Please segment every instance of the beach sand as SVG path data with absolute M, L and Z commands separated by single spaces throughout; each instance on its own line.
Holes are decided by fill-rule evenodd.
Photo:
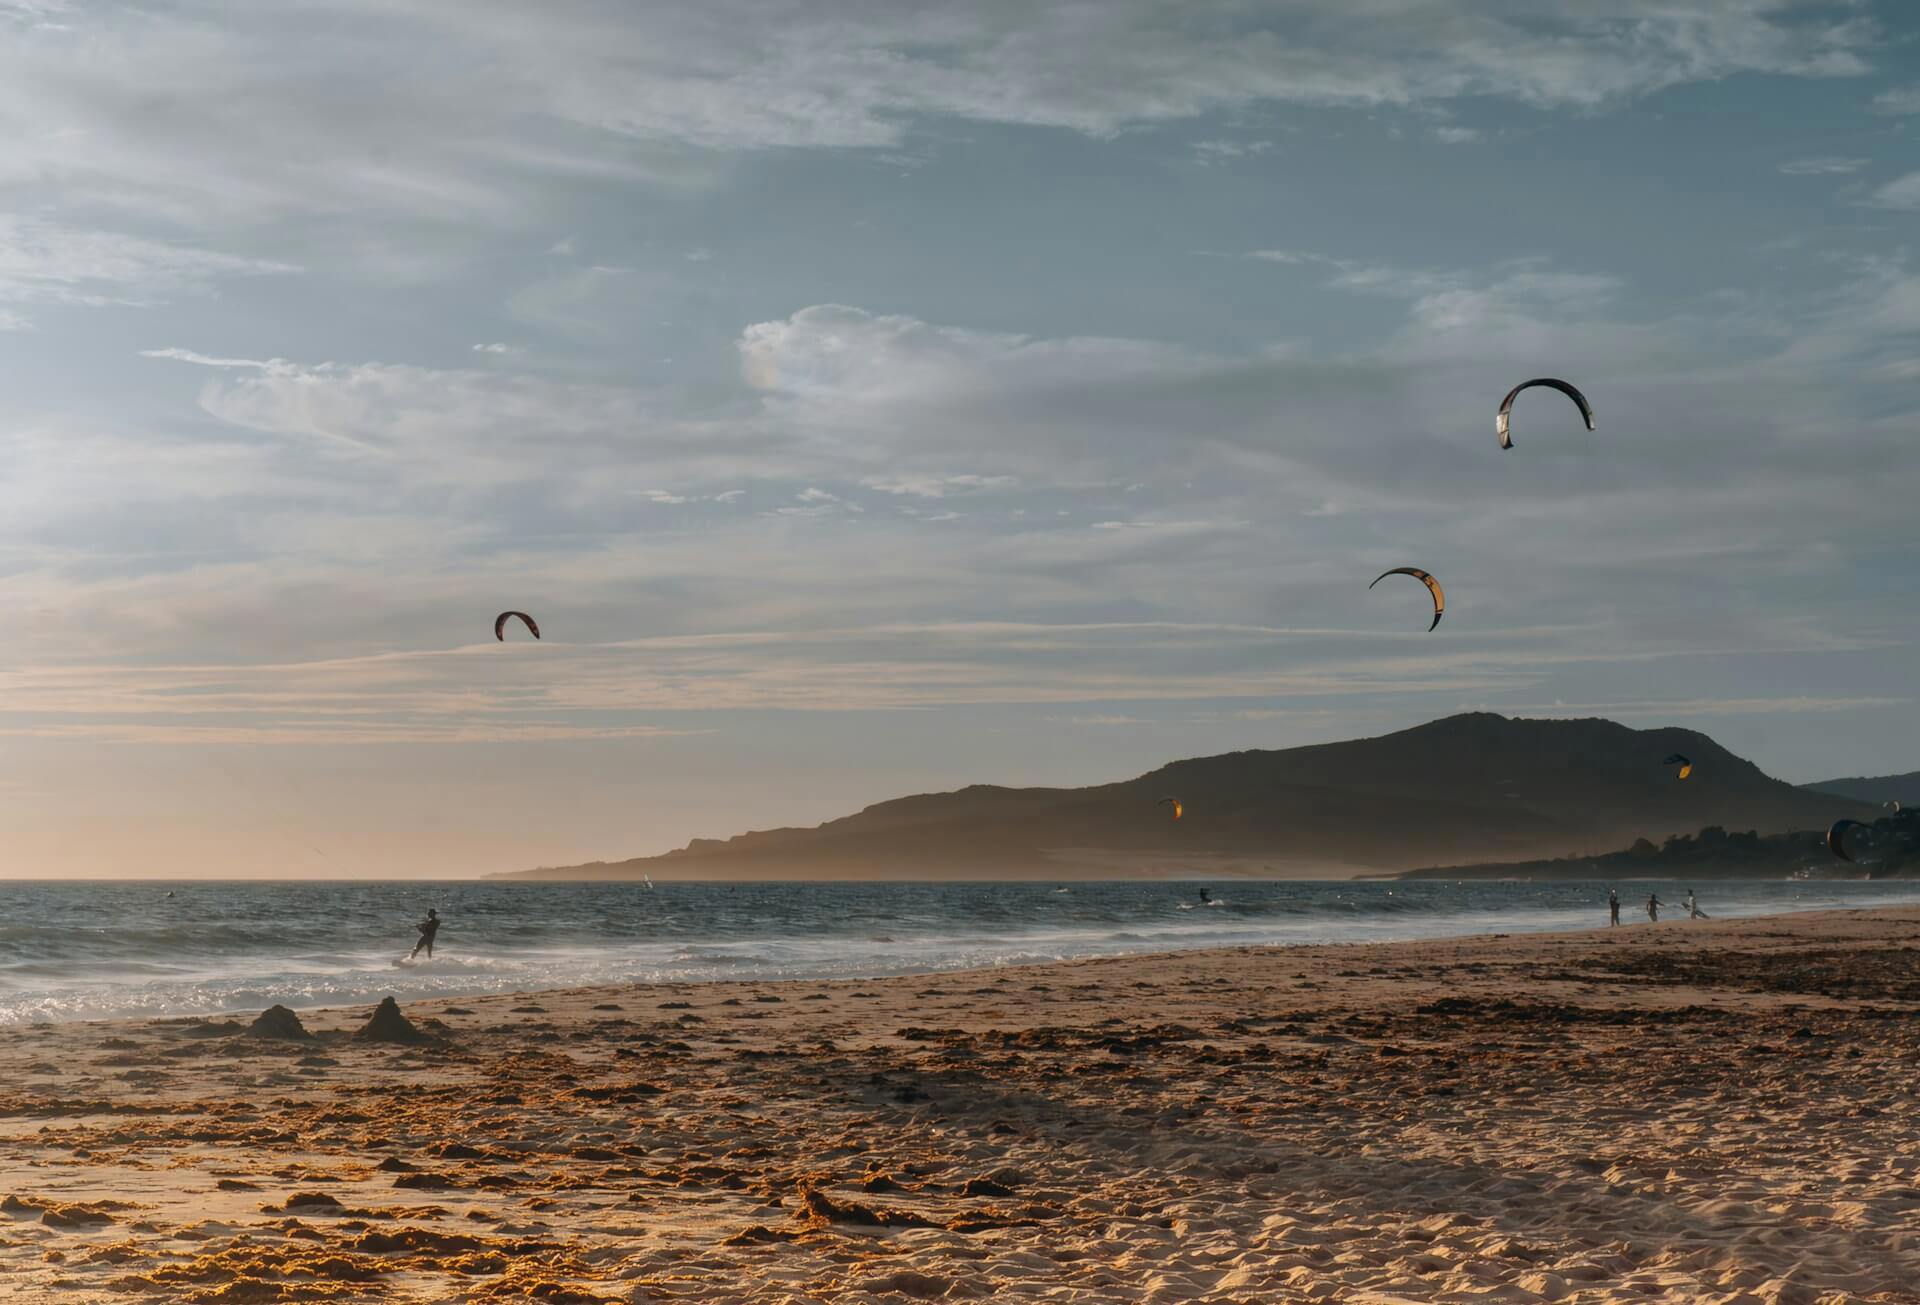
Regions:
M 612 988 L 416 1003 L 404 1015 L 444 1042 L 352 1042 L 369 1008 L 301 1013 L 314 1042 L 251 1037 L 206 1021 L 92 1023 L 0 1029 L 0 1301 L 813 1301 L 1920 1302 L 1920 909 L 1892 909 L 1400 944 L 1229 950 L 874 980 Z

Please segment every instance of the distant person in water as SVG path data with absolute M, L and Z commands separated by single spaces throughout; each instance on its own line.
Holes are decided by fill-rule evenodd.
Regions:
M 1202 887 L 1198 891 L 1200 901 L 1204 904 L 1211 904 L 1212 899 L 1210 892 L 1207 888 Z
M 1610 888 L 1608 892 L 1608 905 L 1610 917 L 1610 927 L 1619 925 L 1620 919 L 1620 904 L 1617 891 Z
M 433 955 L 434 939 L 440 924 L 436 910 L 430 908 L 425 919 L 416 926 L 421 937 L 409 957 L 410 960 L 419 955 L 420 951 L 424 948 L 430 960 Z
M 1646 909 L 1650 922 L 1658 922 L 1658 909 L 1665 904 L 1659 901 L 1656 894 L 1650 894 L 1647 900 Z

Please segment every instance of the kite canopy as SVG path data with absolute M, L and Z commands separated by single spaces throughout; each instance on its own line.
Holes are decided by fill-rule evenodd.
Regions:
M 1862 826 L 1863 822 L 1849 818 L 1842 818 L 1832 825 L 1826 835 L 1826 842 L 1829 849 L 1837 858 L 1852 863 L 1854 859 L 1845 851 L 1845 837 L 1848 829 Z
M 504 630 L 509 618 L 518 618 L 537 640 L 541 637 L 539 628 L 534 618 L 524 612 L 514 611 L 504 611 L 497 616 L 494 623 L 494 628 L 497 640 L 504 641 Z
M 1173 818 L 1177 821 L 1181 819 L 1184 810 L 1183 803 L 1176 797 L 1168 796 L 1159 800 L 1155 805 L 1171 805 Z
M 1499 408 L 1496 420 L 1496 430 L 1502 449 L 1509 449 L 1513 447 L 1510 435 L 1510 413 L 1516 397 L 1524 390 L 1534 387 L 1546 387 L 1558 390 L 1571 399 L 1578 407 L 1590 432 L 1595 429 L 1594 411 L 1583 394 L 1568 382 L 1554 378 L 1536 378 L 1522 383 L 1507 393 Z
M 1430 591 L 1433 604 L 1433 616 L 1429 631 L 1436 627 L 1444 613 L 1445 598 L 1441 585 L 1431 574 L 1421 569 L 1410 567 L 1399 567 L 1384 572 L 1367 587 L 1371 588 L 1389 575 L 1402 574 L 1410 576 L 1422 582 Z
M 1683 780 L 1689 776 L 1694 764 L 1684 755 L 1675 753 L 1670 755 L 1664 759 L 1663 765 L 1676 765 L 1680 768 L 1677 773 L 1677 778 Z

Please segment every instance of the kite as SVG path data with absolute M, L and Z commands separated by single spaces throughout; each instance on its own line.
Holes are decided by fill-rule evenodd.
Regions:
M 1522 383 L 1507 393 L 1499 408 L 1496 420 L 1496 430 L 1502 449 L 1509 449 L 1513 447 L 1509 429 L 1511 410 L 1517 396 L 1528 388 L 1544 386 L 1558 390 L 1570 398 L 1578 407 L 1590 432 L 1596 428 L 1593 409 L 1583 394 L 1568 382 L 1554 378 L 1536 378 Z
M 1444 613 L 1444 593 L 1440 584 L 1432 575 L 1421 569 L 1410 567 L 1399 567 L 1384 572 L 1369 585 L 1370 589 L 1389 575 L 1402 574 L 1410 576 L 1422 582 L 1430 590 L 1433 603 L 1433 618 L 1429 628 L 1429 632 L 1436 627 Z

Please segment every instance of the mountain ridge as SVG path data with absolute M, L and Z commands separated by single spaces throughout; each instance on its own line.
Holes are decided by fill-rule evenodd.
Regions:
M 1181 759 L 1129 779 L 1078 788 L 1011 788 L 988 784 L 890 799 L 816 826 L 751 831 L 726 839 L 699 839 L 661 856 L 514 872 L 504 877 L 542 879 L 735 878 L 1070 878 L 1273 871 L 1273 864 L 1350 873 L 1409 870 L 1450 862 L 1518 861 L 1587 853 L 1716 825 L 1770 833 L 1814 827 L 1871 810 L 1866 804 L 1777 781 L 1704 734 L 1672 726 L 1639 731 L 1603 718 L 1532 720 L 1476 711 L 1369 738 Z M 1682 782 L 1662 760 L 1676 751 L 1694 760 L 1694 774 Z M 1187 814 L 1176 822 L 1158 798 L 1181 797 Z
M 1903 806 L 1920 807 L 1920 770 L 1904 773 L 1873 777 L 1847 777 L 1821 781 L 1800 786 L 1805 790 L 1877 804 L 1898 800 Z

